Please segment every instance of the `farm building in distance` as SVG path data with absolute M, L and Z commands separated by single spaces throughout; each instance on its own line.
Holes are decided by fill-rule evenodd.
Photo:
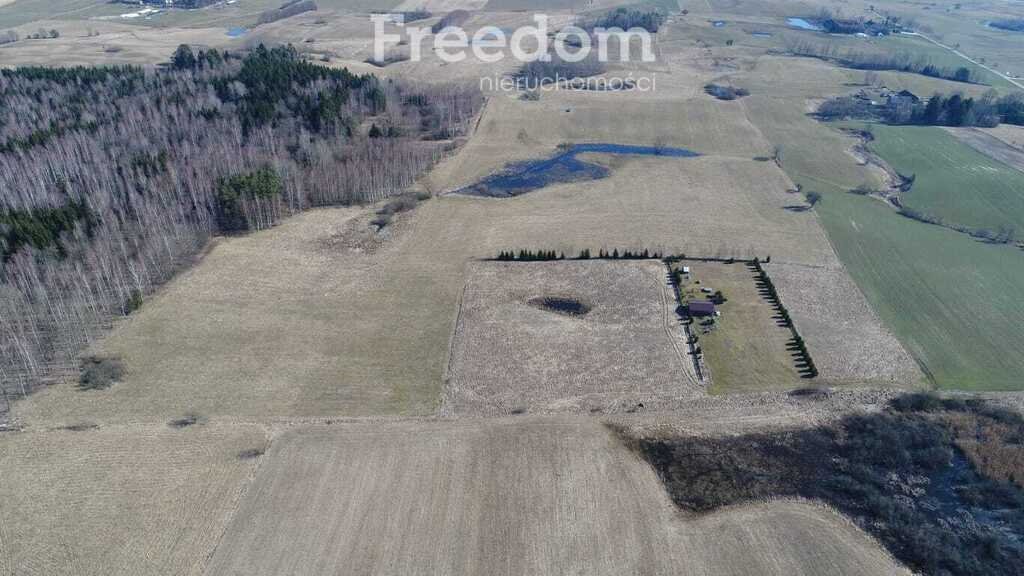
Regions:
M 690 301 L 688 304 L 688 311 L 691 316 L 711 316 L 715 314 L 715 304 L 710 301 Z

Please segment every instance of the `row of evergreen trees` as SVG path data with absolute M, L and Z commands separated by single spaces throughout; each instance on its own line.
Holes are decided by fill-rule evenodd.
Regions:
M 659 252 L 652 252 L 647 249 L 640 251 L 624 250 L 620 252 L 617 248 L 609 252 L 602 248 L 594 258 L 590 249 L 582 249 L 573 260 L 603 259 L 621 259 L 628 260 L 663 259 L 663 255 Z M 518 250 L 500 251 L 495 260 L 499 261 L 540 261 L 563 260 L 567 259 L 565 253 L 552 250 Z
M 813 360 L 788 311 L 783 304 L 776 288 L 770 277 L 764 269 L 759 259 L 755 258 L 751 263 L 757 273 L 759 282 L 776 308 L 784 324 L 791 331 L 793 344 L 806 365 L 806 375 L 812 378 L 818 376 L 819 372 Z

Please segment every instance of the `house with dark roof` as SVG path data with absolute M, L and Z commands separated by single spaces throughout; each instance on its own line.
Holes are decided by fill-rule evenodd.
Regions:
M 687 306 L 689 315 L 694 317 L 703 316 L 711 316 L 715 314 L 715 304 L 711 301 L 690 301 Z

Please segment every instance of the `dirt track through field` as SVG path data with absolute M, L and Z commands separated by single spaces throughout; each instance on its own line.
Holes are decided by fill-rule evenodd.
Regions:
M 867 537 L 837 515 L 813 505 L 790 502 L 751 505 L 696 519 L 684 519 L 668 498 L 653 470 L 596 420 L 583 417 L 528 417 L 436 423 L 359 424 L 294 429 L 279 437 L 207 569 L 209 575 L 448 574 L 540 575 L 705 574 L 899 574 L 899 568 Z

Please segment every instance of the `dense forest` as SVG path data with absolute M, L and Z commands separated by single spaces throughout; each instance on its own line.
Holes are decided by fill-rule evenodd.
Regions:
M 74 371 L 76 355 L 116 317 L 138 308 L 144 297 L 189 262 L 212 234 L 267 228 L 286 215 L 312 206 L 372 202 L 401 192 L 450 148 L 478 110 L 482 99 L 475 87 L 406 85 L 305 62 L 292 47 L 258 48 L 244 55 L 190 49 L 183 45 L 167 67 L 27 68 L 0 70 L 0 381 L 5 394 L 25 394 L 34 386 Z

